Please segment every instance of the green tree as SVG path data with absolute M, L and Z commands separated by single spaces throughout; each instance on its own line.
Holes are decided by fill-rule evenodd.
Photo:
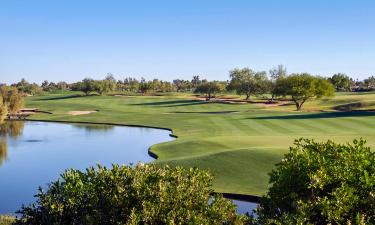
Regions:
M 211 81 L 209 82 L 204 82 L 197 86 L 197 87 L 194 92 L 197 93 L 204 94 L 206 95 L 206 99 L 209 100 L 214 97 L 216 96 L 214 95 L 221 92 L 225 89 L 225 85 L 217 81 Z
M 0 93 L 2 100 L 2 110 L 4 114 L 5 110 L 8 114 L 14 114 L 18 112 L 23 107 L 24 101 L 22 96 L 18 91 L 18 89 L 14 87 L 2 86 L 0 88 Z
M 351 80 L 346 74 L 338 73 L 339 74 L 335 74 L 330 78 L 328 79 L 332 84 L 336 90 L 337 91 L 350 91 L 351 81 Z
M 142 79 L 139 85 L 139 89 L 138 90 L 142 93 L 144 94 L 149 92 L 153 90 L 154 89 L 154 85 L 152 81 L 147 81 L 144 79 Z
M 230 77 L 231 79 L 229 84 L 228 87 L 229 90 L 235 90 L 237 94 L 242 95 L 242 94 L 246 95 L 246 100 L 248 100 L 249 99 L 251 95 L 258 95 L 263 94 L 267 92 L 269 88 L 269 80 L 268 80 L 266 72 L 262 71 L 263 72 L 255 72 L 252 70 L 248 68 L 244 68 L 242 69 L 235 69 L 230 72 Z
M 276 67 L 272 68 L 269 72 L 271 80 L 270 87 L 271 95 L 271 100 L 272 102 L 275 98 L 277 94 L 276 84 L 278 79 L 281 79 L 286 77 L 287 75 L 287 70 L 285 66 L 283 65 L 279 65 Z
M 86 96 L 87 95 L 88 96 L 91 92 L 95 91 L 95 89 L 96 85 L 94 80 L 90 78 L 86 78 L 81 81 L 83 82 L 80 82 L 78 86 L 80 91 L 84 92 Z
M 0 124 L 2 124 L 8 113 L 8 108 L 6 103 L 3 98 L 1 94 L 0 95 Z
M 325 79 L 320 77 L 316 77 L 306 73 L 302 74 L 292 74 L 286 78 L 278 79 L 276 83 L 276 89 L 275 93 L 278 95 L 287 96 L 291 96 L 293 102 L 295 103 L 297 111 L 301 110 L 304 103 L 308 100 L 312 98 L 320 98 L 324 96 L 334 96 L 334 89 L 331 83 Z
M 354 140 L 352 144 L 337 144 L 331 141 L 321 143 L 306 139 L 295 140 L 295 146 L 291 147 L 289 152 L 270 174 L 270 189 L 262 199 L 257 211 L 260 224 L 375 224 L 375 152 L 365 145 L 365 140 Z
M 240 224 L 244 222 L 244 218 L 236 214 L 234 205 L 220 195 L 212 195 L 212 177 L 209 173 L 196 169 L 184 169 L 180 167 L 162 167 L 151 164 L 143 165 L 139 163 L 136 167 L 113 165 L 111 169 L 99 166 L 95 168 L 90 168 L 83 172 L 71 169 L 62 174 L 60 179 L 50 184 L 46 192 L 40 190 L 35 203 L 23 208 L 20 212 L 22 216 L 19 220 L 19 224 L 130 224 L 210 224 Z
M 365 85 L 366 85 L 368 90 L 374 90 L 375 88 L 375 77 L 373 76 L 371 76 L 364 80 Z

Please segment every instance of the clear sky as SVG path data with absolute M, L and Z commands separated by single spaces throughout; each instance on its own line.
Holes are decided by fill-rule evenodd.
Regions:
M 375 74 L 375 1 L 371 0 L 228 0 L 157 0 L 112 1 L 76 0 L 47 1 L 35 0 L 0 0 L 0 82 L 12 83 L 19 80 L 23 77 L 33 82 L 66 80 L 70 82 L 80 80 L 85 77 L 102 78 L 109 72 L 119 79 L 129 76 L 171 80 L 175 78 L 191 79 L 194 74 L 209 79 L 228 79 L 228 71 L 236 67 L 250 67 L 256 70 L 267 70 L 278 64 L 285 64 L 290 72 L 307 72 L 327 76 L 337 72 L 343 72 L 355 78 L 361 79 Z

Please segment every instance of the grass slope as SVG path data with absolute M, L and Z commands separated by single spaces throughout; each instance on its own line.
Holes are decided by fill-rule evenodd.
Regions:
M 329 100 L 319 100 L 308 102 L 305 108 L 306 112 L 294 112 L 293 106 L 268 106 L 261 104 L 232 104 L 212 103 L 197 101 L 186 96 L 148 96 L 126 97 L 100 96 L 82 96 L 75 93 L 62 95 L 58 94 L 27 98 L 27 107 L 36 107 L 44 111 L 48 111 L 54 113 L 33 115 L 30 119 L 41 120 L 76 121 L 144 125 L 171 128 L 179 138 L 172 142 L 158 144 L 152 147 L 152 151 L 159 156 L 157 163 L 188 166 L 196 166 L 213 171 L 216 177 L 214 185 L 216 191 L 235 193 L 259 195 L 266 192 L 268 180 L 268 175 L 274 164 L 278 162 L 296 138 L 305 137 L 314 138 L 320 140 L 332 139 L 341 142 L 347 142 L 353 139 L 362 137 L 368 140 L 371 146 L 375 147 L 375 112 L 338 112 L 333 109 L 347 109 L 349 105 L 354 104 L 354 109 L 373 109 L 375 104 L 375 93 L 357 94 L 340 94 Z M 99 112 L 87 115 L 74 116 L 68 115 L 68 111 L 99 110 Z M 315 112 L 322 109 L 329 112 Z

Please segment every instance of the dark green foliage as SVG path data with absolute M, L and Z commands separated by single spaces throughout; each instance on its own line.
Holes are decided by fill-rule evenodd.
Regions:
M 285 78 L 281 78 L 277 80 L 276 85 L 275 94 L 283 96 L 291 96 L 292 101 L 294 102 L 298 111 L 301 110 L 303 104 L 308 100 L 312 98 L 320 98 L 324 96 L 334 96 L 334 89 L 331 83 L 325 79 L 320 77 L 313 76 L 304 72 L 303 74 L 292 74 Z
M 337 91 L 350 91 L 351 81 L 349 77 L 345 74 L 339 73 L 338 74 L 334 74 L 331 78 L 327 79 L 330 81 Z
M 267 194 L 263 199 L 258 210 L 259 218 L 261 224 L 375 224 L 375 153 L 370 148 L 365 146 L 365 140 L 356 140 L 351 144 L 340 145 L 330 141 L 320 143 L 306 139 L 300 139 L 295 142 L 295 146 L 290 148 L 290 152 L 283 159 L 270 174 L 270 182 L 271 186 Z
M 199 85 L 197 87 L 194 92 L 197 93 L 204 94 L 206 95 L 206 99 L 209 100 L 214 97 L 216 96 L 214 95 L 224 90 L 225 86 L 224 84 L 218 81 L 211 81 L 209 82 L 203 82 Z
M 264 94 L 268 91 L 270 87 L 270 81 L 268 80 L 266 72 L 262 71 L 263 72 L 256 72 L 248 68 L 244 68 L 242 69 L 235 69 L 230 72 L 230 77 L 231 79 L 228 85 L 228 90 L 235 90 L 237 94 L 242 95 L 246 95 L 246 100 L 248 100 L 251 95 L 259 95 Z
M 46 192 L 41 190 L 37 195 L 37 201 L 32 205 L 25 207 L 19 212 L 23 215 L 18 224 L 239 224 L 243 223 L 243 218 L 237 215 L 233 204 L 219 195 L 211 196 L 212 191 L 212 177 L 209 173 L 195 169 L 160 167 L 152 164 L 148 165 L 139 164 L 135 167 L 113 165 L 111 169 L 99 166 L 95 168 L 90 168 L 83 172 L 75 170 L 68 170 L 62 175 L 60 180 L 52 183 Z

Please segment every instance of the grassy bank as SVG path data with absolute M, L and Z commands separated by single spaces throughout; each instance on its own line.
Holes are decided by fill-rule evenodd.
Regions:
M 334 99 L 308 102 L 305 107 L 303 112 L 295 112 L 292 105 L 284 104 L 280 106 L 265 104 L 228 104 L 197 101 L 193 97 L 184 95 L 168 96 L 138 96 L 134 97 L 106 96 L 85 96 L 75 93 L 69 93 L 32 97 L 27 97 L 26 102 L 27 107 L 36 107 L 43 111 L 51 112 L 53 114 L 39 114 L 31 116 L 30 119 L 41 120 L 70 121 L 76 121 L 142 125 L 160 127 L 171 128 L 178 137 L 175 141 L 153 146 L 151 150 L 159 156 L 158 163 L 188 166 L 196 166 L 213 171 L 216 177 L 214 185 L 216 191 L 221 192 L 258 195 L 262 194 L 267 190 L 268 173 L 279 160 L 296 138 L 307 137 L 321 140 L 332 139 L 339 142 L 343 142 L 362 137 L 368 140 L 370 145 L 375 147 L 375 112 L 369 111 L 354 111 L 348 112 L 346 110 L 375 109 L 375 93 L 349 94 L 338 94 Z M 100 110 L 87 115 L 69 115 L 68 111 L 83 111 Z

